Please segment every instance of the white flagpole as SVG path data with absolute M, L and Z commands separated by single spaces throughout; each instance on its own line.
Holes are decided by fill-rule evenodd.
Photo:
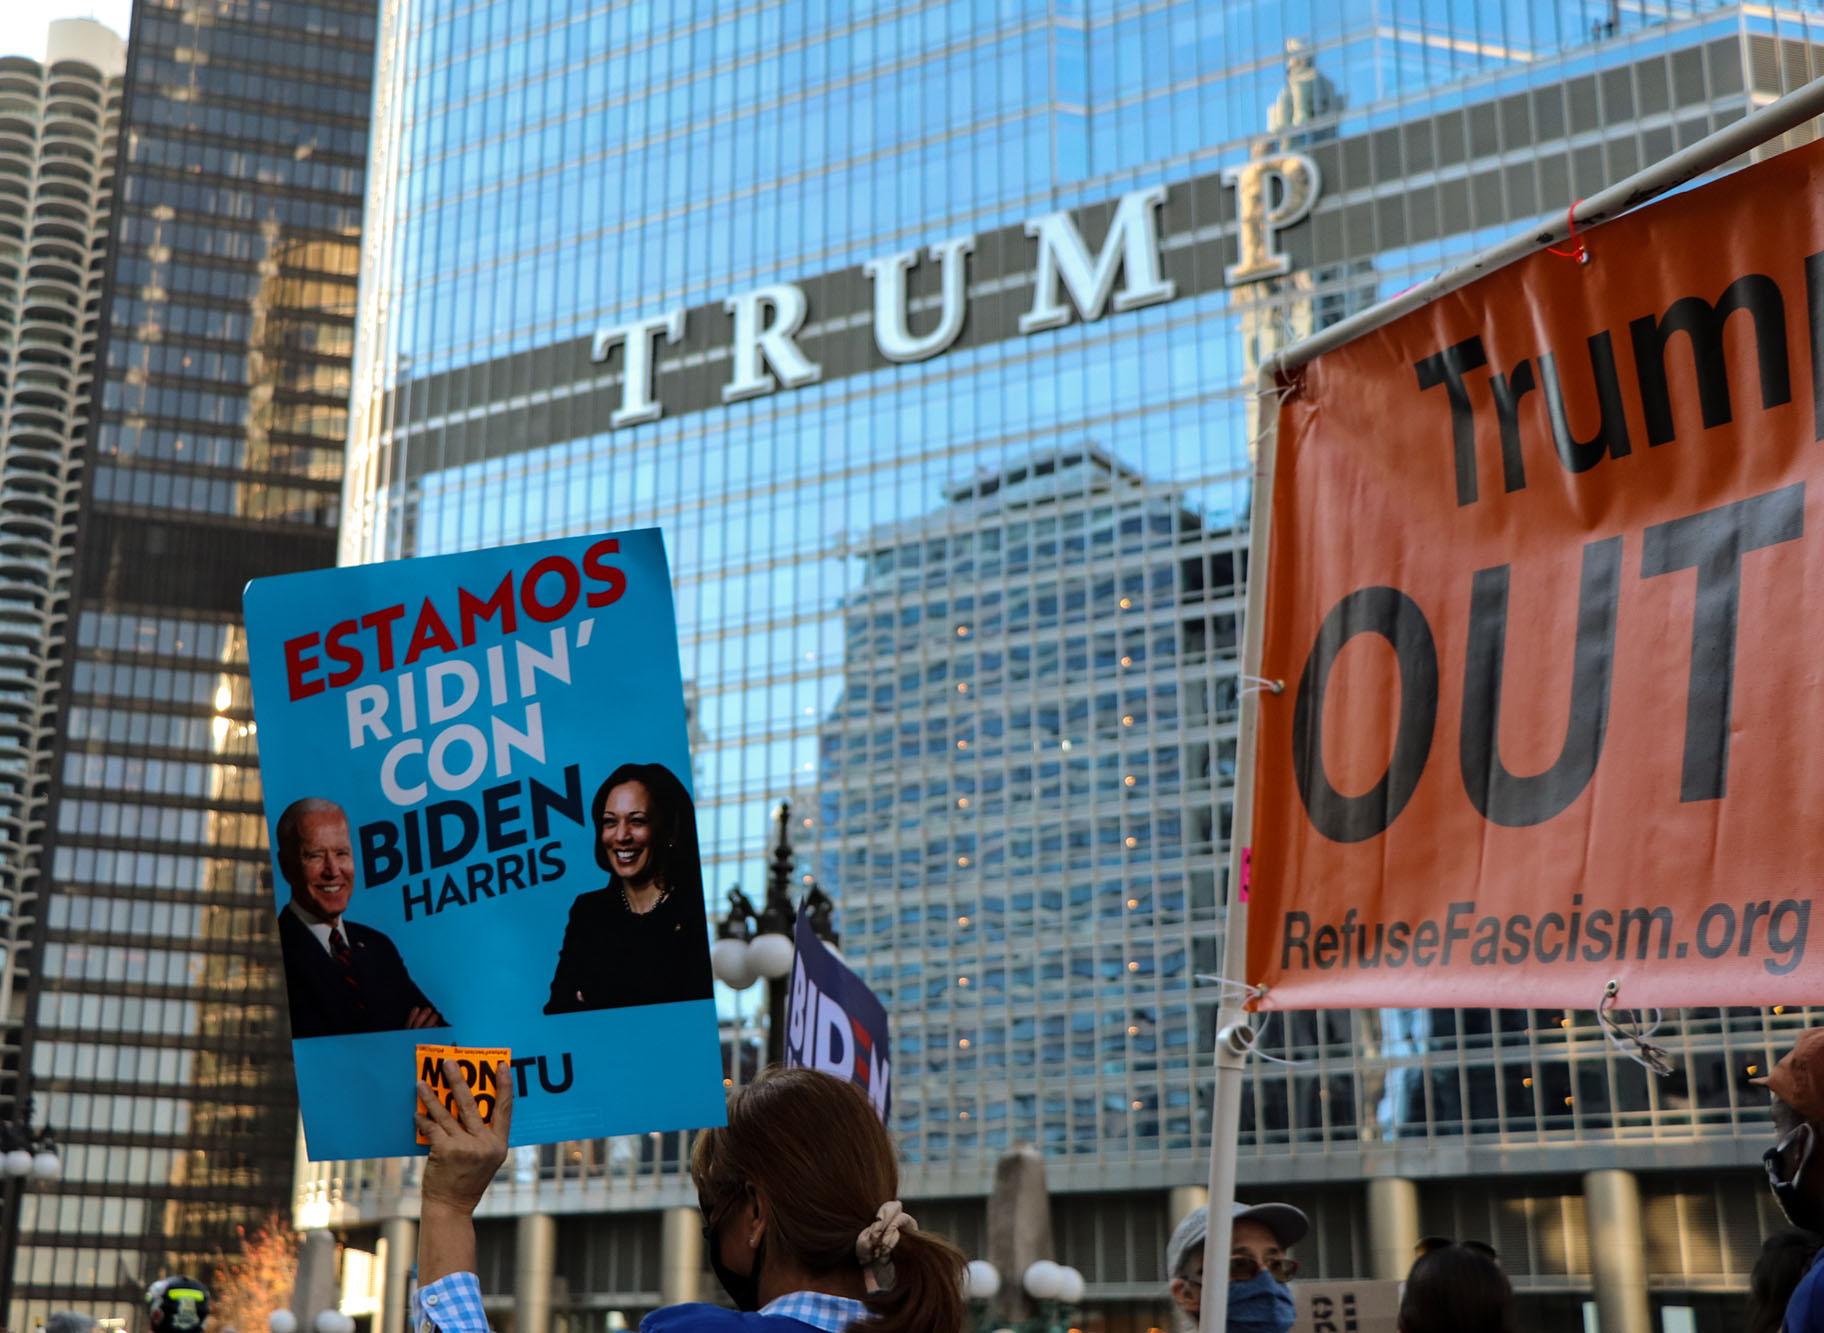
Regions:
M 1257 383 L 1256 402 L 1262 419 L 1254 449 L 1239 718 L 1222 974 L 1224 985 L 1218 1012 L 1210 1153 L 1208 1218 L 1200 1333 L 1226 1333 L 1227 1256 L 1231 1244 L 1241 1106 L 1248 1050 L 1252 1041 L 1242 984 L 1247 980 L 1246 951 L 1248 904 L 1242 893 L 1251 838 L 1257 717 L 1262 691 L 1259 685 L 1264 627 L 1265 590 L 1280 390 L 1276 371 L 1263 367 Z

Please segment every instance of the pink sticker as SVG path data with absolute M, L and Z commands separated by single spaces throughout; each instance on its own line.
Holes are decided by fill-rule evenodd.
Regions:
M 1244 904 L 1249 901 L 1251 882 L 1251 847 L 1244 847 L 1241 852 L 1239 894 L 1239 901 Z

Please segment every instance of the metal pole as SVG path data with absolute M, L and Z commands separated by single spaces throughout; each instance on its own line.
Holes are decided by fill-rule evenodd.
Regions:
M 771 930 L 791 935 L 797 914 L 790 894 L 795 860 L 790 837 L 791 803 L 782 799 L 775 811 L 776 840 L 772 851 L 765 904 L 761 920 L 757 924 L 761 933 Z M 782 1065 L 785 1057 L 785 1034 L 790 982 L 788 978 L 766 980 L 769 1018 L 767 1045 L 767 1065 Z
M 13 1271 L 17 1258 L 17 1238 L 21 1216 L 24 1179 L 0 1178 L 0 1330 L 11 1329 L 10 1316 L 13 1288 Z
M 1245 891 L 1250 848 L 1259 691 L 1252 689 L 1240 695 L 1236 769 L 1225 914 L 1223 968 L 1224 988 L 1218 1011 L 1208 1185 L 1208 1224 L 1204 1249 L 1206 1282 L 1200 1317 L 1201 1333 L 1226 1333 L 1226 1260 L 1230 1250 L 1245 1058 L 1250 1041 L 1245 996 L 1238 984 L 1246 981 L 1248 904 Z M 1278 422 L 1278 383 L 1275 371 L 1263 369 L 1256 384 L 1262 425 L 1255 452 L 1250 510 L 1249 553 L 1241 664 L 1244 677 L 1260 677 L 1264 638 L 1267 560 Z M 1216 1285 L 1208 1282 L 1211 1271 L 1219 1276 Z
M 10 1311 L 15 1288 L 15 1271 L 18 1265 L 19 1235 L 25 1190 L 34 1177 L 30 1175 L 15 1177 L 0 1175 L 0 1333 L 9 1328 Z M 15 1086 L 19 1090 L 9 1114 L 15 1118 L 0 1125 L 9 1132 L 0 1136 L 0 1140 L 11 1140 L 35 1154 L 39 1145 L 32 1132 L 35 1103 L 31 1089 L 29 1064 L 21 1062 Z M 29 1061 L 30 1043 L 28 1030 L 22 1047 Z M 28 1006 L 35 1003 L 35 996 L 28 993 Z
M 1515 260 L 1568 239 L 1572 217 L 1578 228 L 1598 225 L 1670 191 L 1824 113 L 1824 78 L 1810 83 L 1730 125 L 1577 203 L 1564 220 L 1508 239 L 1429 279 L 1276 353 L 1262 368 L 1267 382 L 1466 284 Z
M 768 1005 L 767 1066 L 783 1065 L 785 1058 L 785 1043 L 789 981 L 789 977 L 785 979 L 768 978 L 766 982 Z
M 1207 1230 L 1204 1249 L 1204 1283 L 1199 1326 L 1204 1333 L 1224 1333 L 1226 1322 L 1227 1257 L 1232 1243 L 1232 1204 L 1236 1195 L 1238 1159 L 1237 1146 L 1246 1055 L 1253 1036 L 1247 1025 L 1238 1023 L 1224 1028 L 1217 1036 L 1214 1125 L 1223 1126 L 1223 1140 L 1212 1143 Z

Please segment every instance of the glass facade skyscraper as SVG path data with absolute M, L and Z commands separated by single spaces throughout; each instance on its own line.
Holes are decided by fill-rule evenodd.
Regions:
M 3 1323 L 24 1330 L 59 1308 L 131 1320 L 144 1284 L 166 1271 L 207 1270 L 245 1225 L 284 1207 L 293 1162 L 295 1110 L 240 618 L 240 591 L 249 577 L 333 562 L 346 430 L 376 13 L 366 0 L 137 0 L 127 60 L 114 209 L 69 617 L 58 743 L 25 1034 L 25 1092 L 60 1138 L 64 1179 L 26 1190 L 0 1241 L 15 1258 Z
M 1023 1141 L 1046 1149 L 1061 1245 L 1111 1329 L 1149 1327 L 1162 1313 L 1164 1235 L 1205 1168 L 1253 433 L 1253 370 L 1265 354 L 1566 207 L 1805 80 L 1824 32 L 1803 8 L 1369 0 L 1353 3 L 612 4 L 390 0 L 382 45 L 373 188 L 342 557 L 353 562 L 649 523 L 667 531 L 700 741 L 695 778 L 710 883 L 762 882 L 770 805 L 789 797 L 801 866 L 837 899 L 845 954 L 888 1004 L 895 1026 L 894 1118 L 921 1216 L 979 1246 L 982 1200 L 998 1154 Z M 1677 1074 L 1655 1081 L 1607 1044 L 1589 1012 L 1392 1011 L 1275 1017 L 1245 1102 L 1243 1185 L 1308 1207 L 1307 1272 L 1366 1275 L 1409 1227 L 1494 1241 L 1540 1326 L 1563 1327 L 1592 1292 L 1592 1233 L 1642 1238 L 1656 1300 L 1717 1328 L 1773 1215 L 1751 1175 L 1765 1098 L 1746 1083 L 1800 1013 L 1691 1011 L 1671 1022 Z M 484 1277 L 522 1290 L 517 1333 L 590 1327 L 682 1291 L 669 1274 L 690 1266 L 680 1143 L 630 1140 L 521 1152 L 483 1230 Z M 354 1165 L 305 1171 L 297 1216 L 409 1247 L 411 1167 Z M 725 997 L 736 1042 L 748 999 Z

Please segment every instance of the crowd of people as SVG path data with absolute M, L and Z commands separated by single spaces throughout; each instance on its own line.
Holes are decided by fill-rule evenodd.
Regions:
M 811 1070 L 774 1068 L 729 1097 L 727 1125 L 699 1135 L 691 1163 L 709 1262 L 735 1309 L 703 1303 L 671 1306 L 645 1318 L 642 1333 L 804 1333 L 959 1333 L 969 1324 L 962 1251 L 919 1226 L 898 1198 L 897 1153 L 864 1093 L 853 1084 Z M 1808 1031 L 1761 1082 L 1769 1090 L 1775 1141 L 1763 1156 L 1769 1187 L 1792 1227 L 1767 1238 L 1753 1270 L 1746 1333 L 1824 1333 L 1824 1088 L 1824 1028 Z M 512 1080 L 501 1080 L 501 1102 L 491 1123 L 484 1121 L 453 1063 L 444 1071 L 456 1098 L 452 1108 L 421 1082 L 418 1126 L 431 1145 L 423 1177 L 417 1293 L 410 1327 L 417 1333 L 489 1333 L 477 1271 L 473 1213 L 505 1160 L 512 1113 Z M 1179 1221 L 1168 1243 L 1164 1279 L 1182 1329 L 1196 1329 L 1206 1298 L 1223 1300 L 1229 1333 L 1289 1333 L 1297 1318 L 1290 1284 L 1300 1269 L 1293 1252 L 1311 1231 L 1306 1213 L 1288 1203 L 1233 1203 L 1227 1277 L 1218 1288 L 1207 1286 L 1208 1208 L 1198 1207 Z M 1400 1293 L 1397 1333 L 1519 1333 L 1514 1290 L 1495 1249 L 1479 1240 L 1421 1239 Z M 192 1278 L 165 1278 L 146 1293 L 151 1333 L 201 1333 L 208 1312 L 206 1287 Z M 94 1333 L 92 1320 L 60 1313 L 45 1321 L 45 1333 Z
M 691 1163 L 711 1265 L 737 1309 L 695 1303 L 660 1310 L 641 1324 L 646 1333 L 696 1333 L 740 1329 L 832 1333 L 959 1333 L 967 1324 L 961 1251 L 918 1227 L 899 1200 L 894 1147 L 866 1098 L 855 1086 L 807 1069 L 773 1069 L 730 1096 L 727 1126 L 700 1135 Z M 1769 1237 L 1755 1270 L 1747 1327 L 1754 1333 L 1824 1333 L 1824 1263 L 1817 1263 L 1824 1223 L 1824 1028 L 1806 1033 L 1766 1078 L 1777 1140 L 1764 1157 L 1770 1188 L 1795 1229 Z M 431 1144 L 423 1185 L 419 1292 L 412 1326 L 422 1333 L 488 1333 L 475 1266 L 472 1214 L 505 1157 L 511 1106 L 506 1098 L 491 1125 L 484 1123 L 454 1076 L 457 1104 L 447 1108 L 422 1084 L 419 1127 Z M 1300 1268 L 1292 1251 L 1311 1231 L 1307 1215 L 1289 1203 L 1234 1203 L 1226 1282 L 1206 1287 L 1207 1207 L 1180 1219 L 1168 1243 L 1165 1280 L 1183 1328 L 1195 1328 L 1206 1298 L 1223 1300 L 1230 1333 L 1289 1333 L 1298 1314 L 1290 1285 Z M 1420 1241 L 1399 1295 L 1398 1333 L 1519 1333 L 1514 1288 L 1495 1248 L 1479 1240 L 1432 1237 Z
M 1420 1241 L 1401 1295 L 1399 1333 L 1516 1333 L 1514 1294 L 1493 1248 L 1484 1243 L 1432 1237 Z M 1228 1283 L 1222 1288 L 1230 1333 L 1286 1333 L 1295 1324 L 1296 1310 L 1289 1284 L 1300 1269 L 1291 1249 L 1309 1233 L 1309 1220 L 1302 1211 L 1286 1203 L 1235 1204 L 1233 1210 Z M 1202 1312 L 1208 1209 L 1200 1206 L 1180 1220 L 1168 1244 L 1166 1272 L 1170 1293 L 1185 1333 L 1196 1329 Z

